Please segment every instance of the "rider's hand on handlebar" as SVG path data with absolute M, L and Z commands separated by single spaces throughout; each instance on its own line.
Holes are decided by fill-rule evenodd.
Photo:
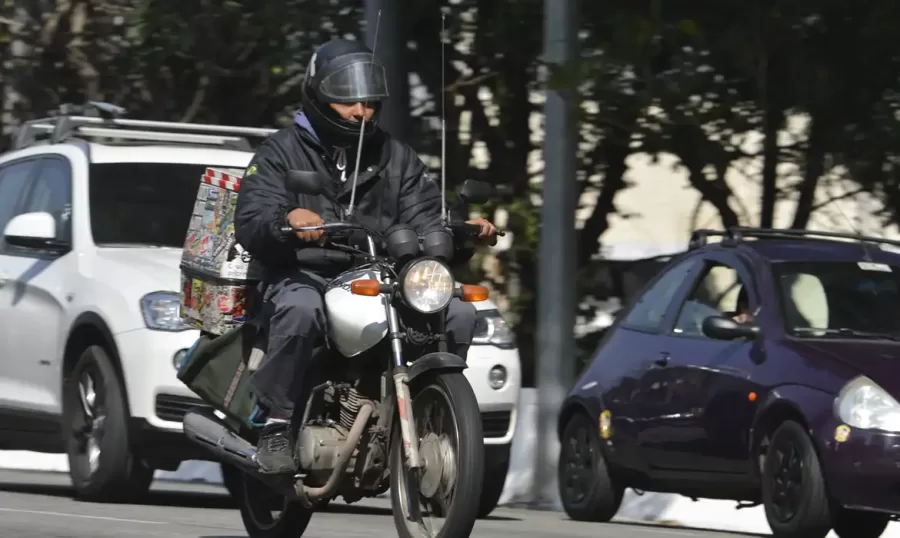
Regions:
M 465 222 L 469 224 L 481 226 L 481 230 L 478 236 L 479 242 L 491 246 L 495 246 L 497 243 L 497 229 L 492 223 L 482 217 L 479 217 Z
M 291 227 L 295 228 L 315 226 L 322 226 L 324 223 L 323 219 L 316 213 L 306 209 L 299 208 L 291 211 L 287 216 L 287 220 Z M 297 232 L 296 234 L 299 239 L 303 241 L 324 243 L 326 233 L 322 230 L 317 231 Z

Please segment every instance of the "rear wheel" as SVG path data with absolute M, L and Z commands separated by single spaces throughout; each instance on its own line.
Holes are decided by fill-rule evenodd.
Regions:
M 624 489 L 614 482 L 610 474 L 594 424 L 583 413 L 577 413 L 568 422 L 563 432 L 558 470 L 558 480 L 561 500 L 565 511 L 570 518 L 577 521 L 608 522 L 615 516 L 622 503 Z
M 63 381 L 63 435 L 66 446 L 71 478 L 77 499 L 98 502 L 135 502 L 147 494 L 153 479 L 153 470 L 145 465 L 133 452 L 128 427 L 127 403 L 118 374 L 107 352 L 100 346 L 90 346 L 81 353 L 74 367 Z
M 474 392 L 462 373 L 441 373 L 416 382 L 411 388 L 413 415 L 423 468 L 413 474 L 407 466 L 399 424 L 395 427 L 391 448 L 391 484 L 390 488 L 395 524 L 400 538 L 428 537 L 437 538 L 467 538 L 471 533 L 478 514 L 484 476 L 484 448 L 480 412 Z
M 768 447 L 762 469 L 762 497 L 767 519 L 775 538 L 825 538 L 832 526 L 830 506 L 820 462 L 811 439 L 803 427 L 795 421 L 786 421 L 775 430 Z M 851 533 L 855 537 L 862 537 L 855 530 Z
M 299 538 L 304 534 L 313 513 L 313 509 L 308 509 L 295 502 L 288 502 L 287 498 L 253 478 L 240 473 L 241 481 L 234 484 L 236 491 L 232 494 L 238 502 L 242 519 L 249 538 Z

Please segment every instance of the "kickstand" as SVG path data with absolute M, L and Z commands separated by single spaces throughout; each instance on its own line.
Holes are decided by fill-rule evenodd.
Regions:
M 752 508 L 760 505 L 762 503 L 760 502 L 753 502 L 741 501 L 743 502 L 738 502 L 735 508 L 737 510 L 745 509 L 748 508 Z

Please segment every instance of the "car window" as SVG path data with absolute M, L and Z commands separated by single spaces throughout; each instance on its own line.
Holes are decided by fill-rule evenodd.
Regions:
M 666 313 L 677 291 L 688 277 L 691 271 L 696 265 L 696 260 L 686 260 L 668 270 L 638 298 L 636 303 L 622 321 L 622 326 L 625 328 L 646 331 L 655 331 L 660 328 Z
M 46 212 L 52 214 L 57 221 L 57 239 L 65 240 L 69 239 L 71 208 L 71 175 L 69 162 L 62 158 L 48 158 L 43 160 L 37 176 L 33 181 L 23 213 L 36 212 Z
M 2 233 L 8 223 L 15 215 L 17 206 L 28 180 L 29 175 L 32 172 L 37 161 L 30 160 L 13 163 L 0 168 L 0 248 L 3 248 L 4 244 Z
M 900 266 L 868 262 L 776 262 L 773 266 L 786 331 L 798 337 L 819 337 L 823 336 L 854 337 L 853 333 L 877 334 L 900 335 Z
M 750 321 L 737 318 L 749 316 L 749 307 L 744 300 L 739 307 L 738 300 L 740 293 L 744 288 L 744 284 L 740 279 L 736 270 L 725 265 L 714 264 L 709 266 L 696 286 L 688 296 L 681 307 L 673 332 L 680 334 L 695 336 L 703 336 L 702 323 L 707 317 L 724 315 L 740 321 Z

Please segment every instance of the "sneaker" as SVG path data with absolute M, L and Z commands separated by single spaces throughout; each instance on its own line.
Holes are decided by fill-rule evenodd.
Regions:
M 292 442 L 288 423 L 275 423 L 266 425 L 262 432 L 257 445 L 257 462 L 263 474 L 280 474 L 293 473 L 297 467 L 293 457 Z

